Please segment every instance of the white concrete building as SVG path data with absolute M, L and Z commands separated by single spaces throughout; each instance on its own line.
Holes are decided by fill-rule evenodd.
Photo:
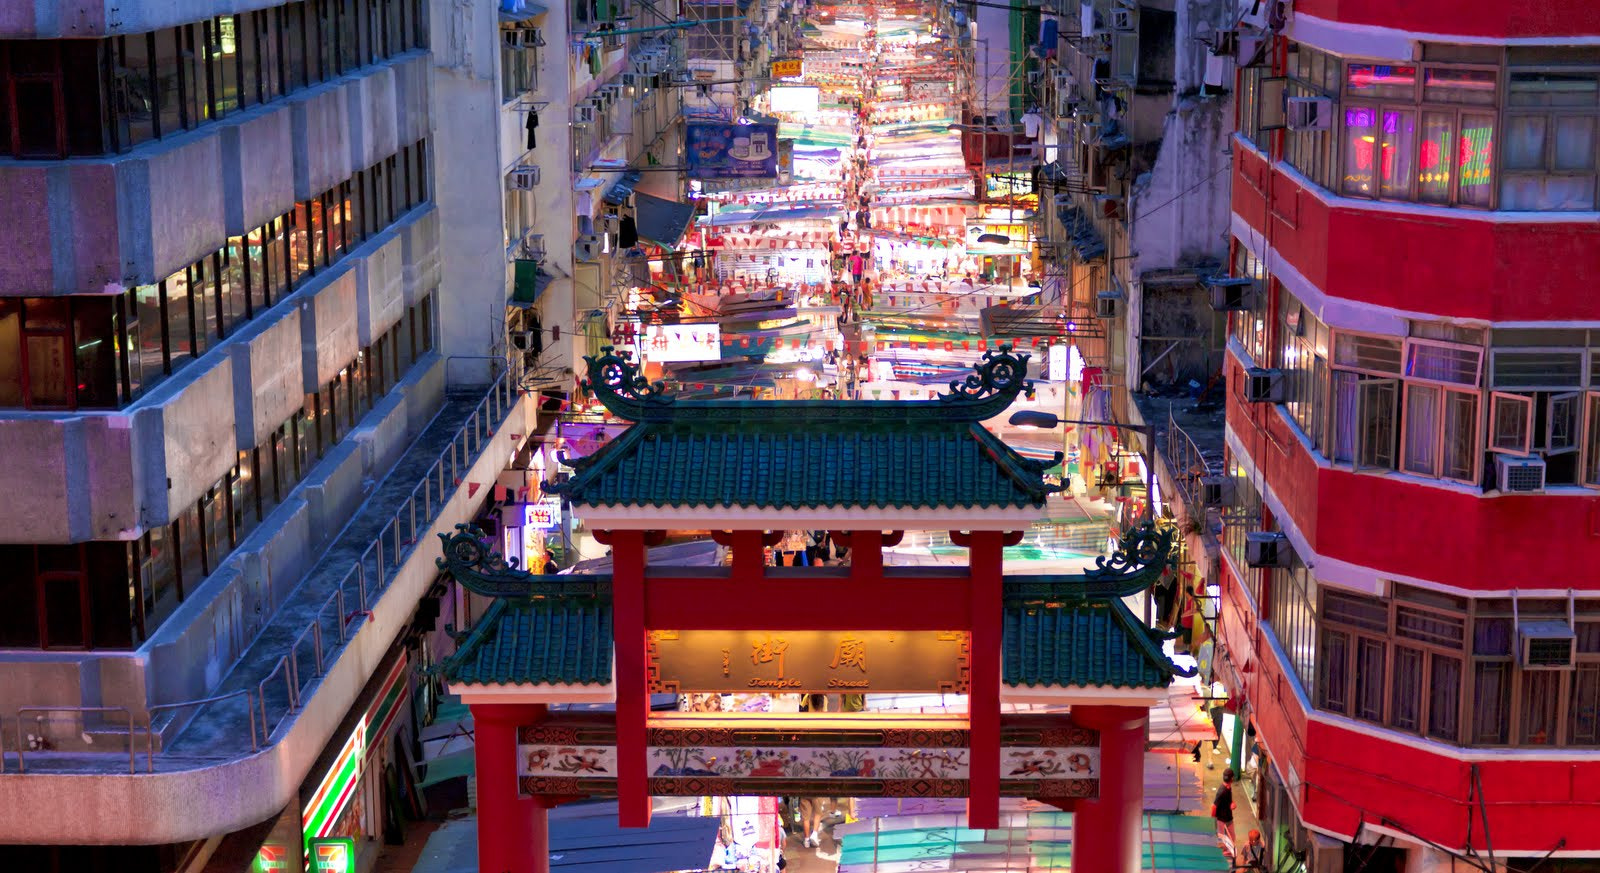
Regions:
M 423 689 L 411 676 L 429 659 L 438 607 L 434 534 L 475 518 L 499 472 L 536 425 L 505 357 L 503 244 L 499 208 L 507 163 L 499 154 L 501 10 L 487 0 L 315 0 L 295 3 L 43 0 L 0 9 L 0 72 L 15 85 L 0 102 L 0 340 L 1 552 L 9 562 L 2 585 L 11 605 L 0 622 L 0 803 L 17 813 L 0 822 L 0 869 L 150 871 L 231 869 L 234 857 L 299 870 L 304 839 L 337 832 L 372 839 L 383 836 L 383 769 L 403 761 Z

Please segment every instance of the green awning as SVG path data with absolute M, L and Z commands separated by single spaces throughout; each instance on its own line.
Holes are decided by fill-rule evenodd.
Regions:
M 513 292 L 510 305 L 525 308 L 534 305 L 553 279 L 550 275 L 542 270 L 540 261 L 528 259 L 517 259 L 514 265 L 514 273 Z

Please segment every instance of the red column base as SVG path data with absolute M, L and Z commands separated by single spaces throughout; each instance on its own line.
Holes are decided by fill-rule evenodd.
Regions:
M 518 726 L 536 724 L 546 713 L 542 705 L 474 705 L 475 765 L 478 790 L 478 868 L 481 873 L 549 873 L 548 811 L 534 799 L 521 796 L 518 785 L 516 751 Z
M 1100 731 L 1101 741 L 1101 767 L 1098 798 L 1079 800 L 1073 814 L 1072 867 L 1085 873 L 1138 873 L 1142 867 L 1143 794 L 1146 739 L 1148 731 L 1148 709 L 1143 707 L 1113 706 L 1072 706 L 1071 715 L 1075 724 Z

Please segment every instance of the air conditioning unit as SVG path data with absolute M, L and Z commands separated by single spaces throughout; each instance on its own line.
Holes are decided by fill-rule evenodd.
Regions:
M 1291 130 L 1299 131 L 1320 130 L 1330 130 L 1333 113 L 1331 97 L 1288 97 L 1285 102 L 1285 112 L 1286 126 Z
M 1130 9 L 1118 8 L 1112 10 L 1110 15 L 1111 21 L 1112 30 L 1127 32 L 1135 30 L 1136 19 L 1134 11 Z
M 617 232 L 620 227 L 620 217 L 615 214 L 605 214 L 601 216 L 601 227 L 607 232 Z
M 593 124 L 595 115 L 595 105 L 589 101 L 586 101 L 573 107 L 573 122 L 576 124 Z
M 1253 403 L 1282 403 L 1282 370 L 1275 368 L 1267 368 L 1254 367 L 1246 369 L 1246 401 Z
M 624 86 L 629 87 L 638 87 L 642 85 L 646 77 L 644 73 L 630 72 L 624 72 L 621 77 Z
M 592 262 L 598 259 L 603 250 L 603 240 L 600 234 L 587 234 L 579 237 L 574 243 L 574 256 L 576 260 L 583 262 Z
M 539 184 L 541 176 L 540 167 L 536 165 L 520 165 L 513 170 L 511 177 L 511 187 L 516 190 L 531 190 Z
M 1257 532 L 1246 533 L 1245 554 L 1246 563 L 1253 568 L 1290 568 L 1294 550 L 1282 532 Z
M 1102 319 L 1112 319 L 1118 317 L 1118 304 L 1121 296 L 1117 291 L 1107 290 L 1098 293 L 1096 299 L 1096 317 Z
M 529 330 L 511 332 L 510 342 L 513 349 L 526 352 L 532 349 L 535 344 L 535 335 L 533 331 Z
M 1572 669 L 1575 665 L 1576 640 L 1574 631 L 1566 622 L 1557 620 L 1539 620 L 1518 623 L 1520 666 L 1526 670 L 1557 670 Z
M 1216 475 L 1210 475 L 1199 478 L 1199 489 L 1201 502 L 1205 508 L 1214 508 L 1231 506 L 1233 498 L 1233 481 L 1231 477 Z
M 1217 312 L 1250 310 L 1255 304 L 1255 280 L 1247 277 L 1213 277 L 1205 279 L 1205 284 L 1209 287 L 1211 295 L 1211 308 Z
M 1496 458 L 1498 489 L 1509 493 L 1537 493 L 1544 491 L 1546 478 L 1546 463 L 1543 457 L 1536 456 L 1526 457 L 1500 454 Z

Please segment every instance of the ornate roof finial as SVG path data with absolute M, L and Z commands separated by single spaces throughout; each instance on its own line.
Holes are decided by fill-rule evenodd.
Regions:
M 981 362 L 973 365 L 974 373 L 968 375 L 962 380 L 951 380 L 949 393 L 940 395 L 940 402 L 951 406 L 982 409 L 982 419 L 998 415 L 1013 402 L 1019 393 L 1033 397 L 1033 383 L 1026 378 L 1029 355 L 1025 353 L 1013 353 L 1011 344 L 1002 344 L 997 349 L 985 352 Z
M 635 422 L 664 418 L 677 398 L 666 394 L 662 382 L 650 383 L 640 374 L 638 365 L 632 362 L 630 352 L 615 352 L 612 346 L 604 346 L 599 357 L 584 356 L 589 372 L 584 384 L 615 415 Z

